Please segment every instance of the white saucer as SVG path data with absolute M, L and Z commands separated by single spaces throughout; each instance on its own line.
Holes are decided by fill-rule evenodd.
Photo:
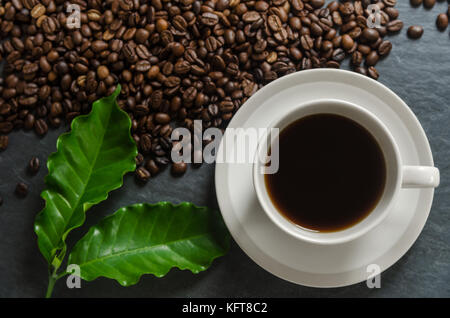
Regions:
M 271 222 L 258 203 L 252 181 L 252 164 L 237 164 L 217 163 L 215 174 L 216 193 L 223 218 L 234 239 L 250 258 L 267 271 L 281 278 L 298 284 L 315 287 L 337 287 L 350 285 L 366 280 L 369 275 L 366 266 L 377 263 L 382 271 L 388 268 L 403 256 L 418 237 L 427 219 L 433 199 L 434 189 L 402 189 L 397 203 L 386 219 L 381 224 L 359 239 L 348 243 L 331 246 L 315 245 L 297 240 L 285 233 Z M 390 90 L 378 82 L 356 73 L 341 70 L 327 69 L 318 69 L 294 73 L 279 79 L 262 88 L 248 100 L 234 116 L 228 128 L 265 128 L 283 112 L 305 102 L 317 99 L 332 98 L 352 102 L 365 108 L 382 120 L 392 133 L 399 146 L 403 163 L 407 165 L 434 165 L 432 155 L 427 138 L 418 120 L 406 104 Z M 222 157 L 223 146 L 218 150 L 218 158 Z M 221 143 L 227 139 L 226 132 Z

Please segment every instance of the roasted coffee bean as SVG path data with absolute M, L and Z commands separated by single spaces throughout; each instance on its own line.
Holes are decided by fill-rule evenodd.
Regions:
M 407 31 L 407 35 L 412 39 L 416 39 L 420 38 L 423 34 L 424 30 L 422 26 L 414 25 L 416 26 L 410 26 Z
M 448 27 L 449 21 L 448 15 L 446 13 L 442 13 L 437 16 L 436 23 L 437 28 L 441 31 L 443 31 Z
M 347 34 L 344 34 L 342 37 L 341 45 L 344 50 L 348 51 L 353 47 L 354 43 L 353 39 Z
M 353 66 L 359 66 L 362 62 L 363 60 L 363 56 L 361 52 L 359 51 L 354 51 L 352 55 L 351 62 Z
M 105 80 L 110 74 L 109 70 L 106 66 L 102 65 L 97 68 L 97 75 L 100 80 Z
M 45 6 L 41 4 L 36 4 L 32 9 L 30 13 L 33 18 L 37 19 L 42 16 L 46 13 L 46 8 Z
M 154 158 L 154 162 L 155 161 L 157 165 L 161 166 L 165 166 L 169 164 L 169 159 L 163 156 L 158 156 Z
M 391 32 L 399 32 L 403 27 L 403 22 L 400 20 L 392 20 L 394 21 L 390 21 L 386 26 L 388 31 Z
M 333 60 L 338 61 L 336 62 L 340 62 L 344 60 L 345 56 L 345 52 L 341 49 L 337 49 L 333 51 L 332 56 Z
M 0 135 L 0 151 L 6 150 L 8 146 L 9 140 L 8 136 L 4 135 Z
M 396 9 L 392 7 L 388 7 L 384 9 L 384 10 L 391 20 L 393 20 L 397 19 L 399 15 L 399 11 Z
M 424 0 L 410 0 L 411 5 L 415 7 L 417 7 L 421 5 L 422 5 L 423 1 Z
M 155 116 L 155 121 L 160 124 L 165 124 L 169 123 L 171 119 L 169 115 L 164 113 L 157 113 Z
M 143 167 L 138 167 L 135 172 L 135 176 L 138 181 L 143 183 L 147 182 L 150 178 L 151 176 L 148 170 Z
M 34 126 L 35 122 L 35 118 L 33 114 L 29 113 L 28 113 L 25 118 L 24 123 L 24 128 L 27 130 L 31 130 Z
M 152 138 L 150 134 L 146 133 L 146 134 L 141 135 L 139 142 L 139 147 L 141 151 L 145 154 L 147 154 L 151 152 L 152 148 Z
M 390 52 L 392 49 L 392 44 L 390 41 L 386 40 L 384 41 L 382 41 L 378 47 L 378 54 L 381 56 L 387 56 Z
M 186 172 L 187 168 L 187 164 L 183 162 L 176 162 L 172 164 L 171 171 L 172 175 L 176 176 L 180 176 L 184 174 Z
M 16 186 L 15 190 L 15 194 L 20 197 L 23 198 L 27 196 L 28 192 L 28 185 L 22 182 L 19 182 Z
M 436 0 L 423 0 L 423 4 L 425 8 L 429 9 L 433 8 L 436 2 Z
M 366 58 L 365 62 L 367 66 L 375 66 L 377 63 L 379 59 L 379 55 L 378 55 L 377 51 L 373 50 L 375 51 L 370 52 L 366 57 Z
M 152 159 L 149 159 L 145 165 L 145 167 L 150 173 L 150 174 L 154 176 L 159 173 L 159 168 L 155 161 Z
M 139 152 L 135 159 L 136 166 L 138 167 L 142 165 L 144 161 L 144 156 L 140 153 Z
M 40 136 L 42 136 L 46 134 L 48 130 L 48 126 L 44 119 L 39 119 L 35 122 L 34 126 L 35 132 Z
M 0 122 L 0 133 L 7 134 L 11 132 L 13 130 L 14 126 L 12 122 L 8 121 L 4 122 Z
M 36 174 L 39 170 L 40 166 L 40 162 L 38 158 L 33 156 L 29 162 L 28 167 L 28 171 L 32 174 Z
M 151 66 L 150 62 L 149 61 L 141 60 L 136 63 L 136 70 L 139 72 L 146 72 L 150 70 Z
M 302 46 L 304 50 L 308 51 L 312 49 L 314 44 L 314 43 L 312 39 L 309 35 L 306 34 L 301 37 L 301 46 Z
M 216 25 L 219 21 L 219 17 L 215 14 L 210 12 L 207 12 L 203 13 L 200 19 L 200 20 L 204 25 L 208 26 L 212 26 Z M 159 32 L 161 32 L 160 30 Z
M 362 38 L 370 43 L 372 43 L 378 40 L 379 38 L 379 34 L 377 30 L 373 28 L 365 28 L 361 34 Z
M 376 67 L 370 66 L 367 71 L 368 75 L 372 78 L 376 80 L 379 78 L 379 74 L 377 70 L 374 68 Z
M 397 0 L 382 0 L 383 4 L 388 7 L 392 7 L 396 5 L 397 4 Z
M 356 72 L 363 75 L 368 76 L 368 73 L 367 68 L 360 66 L 358 67 L 357 67 L 353 70 Z

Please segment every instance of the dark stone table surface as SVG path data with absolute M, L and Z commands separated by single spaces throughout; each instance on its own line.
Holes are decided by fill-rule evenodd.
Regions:
M 163 279 L 146 274 L 136 286 L 124 288 L 114 281 L 102 278 L 92 282 L 82 282 L 81 289 L 68 289 L 63 280 L 57 283 L 54 292 L 55 297 L 450 297 L 450 72 L 450 42 L 449 31 L 439 32 L 434 25 L 437 14 L 446 11 L 447 1 L 437 3 L 432 10 L 410 8 L 408 0 L 399 0 L 400 17 L 406 24 L 400 34 L 388 38 L 395 44 L 389 57 L 379 63 L 380 81 L 397 93 L 410 106 L 421 122 L 429 138 L 436 166 L 441 170 L 441 185 L 436 191 L 431 213 L 422 233 L 411 249 L 394 265 L 381 275 L 381 289 L 367 289 L 365 282 L 342 288 L 318 289 L 299 286 L 279 279 L 258 266 L 233 242 L 230 252 L 226 256 L 215 261 L 209 270 L 195 276 L 187 271 L 173 270 Z M 57 137 L 64 129 L 52 131 L 43 139 L 39 139 L 32 133 L 16 132 L 10 135 L 10 148 L 0 154 L 0 194 L 5 201 L 0 208 L 0 297 L 40 297 L 44 295 L 47 283 L 47 266 L 38 250 L 32 225 L 36 214 L 43 206 L 43 200 L 38 196 L 44 187 L 45 168 L 41 168 L 37 176 L 29 177 L 24 169 L 32 155 L 38 155 L 42 162 L 54 151 Z M 154 202 L 165 200 L 174 202 L 191 201 L 198 205 L 217 206 L 214 184 L 214 165 L 204 165 L 199 169 L 189 169 L 184 178 L 172 178 L 167 170 L 143 187 L 138 186 L 131 175 L 126 176 L 124 187 L 113 192 L 108 200 L 92 208 L 88 213 L 87 224 L 94 224 L 104 216 L 110 214 L 125 205 L 141 202 Z M 409 40 L 406 36 L 406 27 L 418 23 L 426 29 L 423 38 L 417 41 Z M 19 199 L 13 195 L 15 184 L 20 181 L 30 184 L 30 193 L 26 199 Z M 83 227 L 71 233 L 69 241 L 70 246 L 87 230 Z

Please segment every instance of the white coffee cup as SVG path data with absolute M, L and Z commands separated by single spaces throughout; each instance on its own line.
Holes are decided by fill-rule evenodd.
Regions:
M 437 187 L 439 183 L 439 171 L 436 167 L 422 166 L 411 166 L 403 165 L 398 147 L 392 135 L 382 121 L 367 110 L 357 105 L 340 100 L 327 99 L 325 100 L 317 100 L 301 105 L 273 122 L 269 128 L 278 128 L 280 132 L 291 123 L 306 116 L 316 114 L 334 114 L 346 117 L 358 123 L 369 131 L 377 141 L 385 157 L 386 169 L 386 181 L 383 194 L 375 208 L 360 222 L 344 230 L 333 232 L 319 232 L 306 229 L 293 223 L 282 215 L 274 205 L 267 191 L 264 174 L 266 170 L 265 160 L 261 160 L 267 157 L 267 146 L 270 142 L 269 134 L 264 135 L 258 145 L 255 162 L 253 168 L 253 180 L 255 189 L 259 202 L 267 215 L 280 229 L 298 239 L 317 244 L 338 244 L 353 240 L 365 234 L 379 224 L 388 215 L 397 199 L 401 188 L 422 188 Z

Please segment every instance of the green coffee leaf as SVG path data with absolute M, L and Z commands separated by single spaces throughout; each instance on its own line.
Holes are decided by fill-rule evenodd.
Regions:
M 206 270 L 214 259 L 225 254 L 229 247 L 229 235 L 218 212 L 204 207 L 197 207 L 190 203 L 183 203 L 176 205 L 166 202 L 161 202 L 155 205 L 147 204 L 138 204 L 122 208 L 93 227 L 89 231 L 75 246 L 69 256 L 68 264 L 77 264 L 80 268 L 80 275 L 84 280 L 91 281 L 101 276 L 117 280 L 122 286 L 129 286 L 137 283 L 143 274 L 152 274 L 158 277 L 166 275 L 171 268 L 187 269 L 195 273 Z
M 122 186 L 124 174 L 135 170 L 135 158 L 137 154 L 137 148 L 130 134 L 131 122 L 129 116 L 119 108 L 116 99 L 121 90 L 119 85 L 115 92 L 110 96 L 94 102 L 91 113 L 74 119 L 71 126 L 71 131 L 59 137 L 57 143 L 57 151 L 50 156 L 47 163 L 49 173 L 45 179 L 46 188 L 41 195 L 45 202 L 45 207 L 37 216 L 35 222 L 35 231 L 38 237 L 38 243 L 41 253 L 55 270 L 60 266 L 66 251 L 65 238 L 71 230 L 80 226 L 84 223 L 86 211 L 92 206 L 106 199 L 109 192 Z

